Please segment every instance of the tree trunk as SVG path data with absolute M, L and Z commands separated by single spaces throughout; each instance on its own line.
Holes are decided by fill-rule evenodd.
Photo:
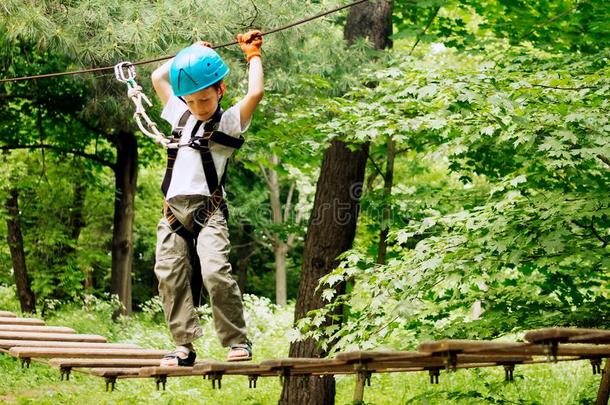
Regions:
M 287 275 L 286 262 L 288 250 L 288 246 L 278 235 L 274 243 L 274 254 L 276 270 L 276 304 L 284 307 L 287 303 Z
M 36 313 L 35 297 L 31 289 L 29 278 L 28 278 L 22 234 L 18 200 L 19 194 L 17 188 L 11 188 L 7 199 L 5 205 L 7 212 L 7 242 L 9 246 L 18 296 L 22 312 L 27 313 Z
M 342 141 L 334 140 L 325 154 L 317 186 L 313 209 L 310 218 L 305 242 L 302 271 L 295 311 L 295 323 L 309 311 L 320 308 L 325 304 L 321 296 L 321 291 L 315 291 L 320 278 L 334 269 L 338 264 L 337 257 L 351 247 L 355 235 L 360 197 L 362 190 L 368 150 L 368 143 L 352 152 Z M 350 8 L 344 32 L 346 41 L 350 43 L 359 37 L 368 37 L 376 49 L 381 49 L 391 46 L 392 16 L 392 0 L 384 0 L 373 3 L 366 3 Z M 326 376 L 321 378 L 313 377 L 285 378 L 280 404 L 290 405 L 297 404 L 334 404 L 335 388 L 334 376 Z M 324 357 L 328 354 L 311 339 L 290 344 L 290 357 Z M 338 295 L 344 292 L 344 283 L 336 287 Z
M 286 257 L 288 250 L 285 242 L 281 239 L 281 235 L 277 232 L 273 234 L 272 241 L 275 260 L 276 274 L 276 305 L 286 306 L 287 301 L 286 265 Z M 272 220 L 274 224 L 278 226 L 283 223 L 281 202 L 280 195 L 280 185 L 278 173 L 275 168 L 279 163 L 279 158 L 276 154 L 271 156 L 271 163 L 275 166 L 268 171 L 267 182 L 270 193 L 270 200 L 272 211 Z
M 295 321 L 301 319 L 310 310 L 321 308 L 325 303 L 321 296 L 321 291 L 315 291 L 320 278 L 338 266 L 337 257 L 351 247 L 355 233 L 359 207 L 359 201 L 364 175 L 368 144 L 353 152 L 342 142 L 335 139 L 325 154 L 317 186 L 313 209 L 310 217 L 304 249 L 302 271 L 295 313 Z M 280 404 L 333 404 L 335 391 L 333 376 L 328 376 L 321 378 L 285 378 Z M 315 341 L 309 339 L 304 341 L 292 343 L 290 347 L 290 357 L 324 357 L 328 354 L 318 346 Z M 344 286 L 339 284 L 337 293 L 344 293 Z
M 392 41 L 390 38 L 392 34 L 392 16 L 393 0 L 380 0 L 375 2 L 366 2 L 350 8 L 350 9 L 344 29 L 344 37 L 348 43 L 352 43 L 359 38 L 367 38 L 373 44 L 374 48 L 379 50 L 392 47 Z
M 378 248 L 377 264 L 385 264 L 386 260 L 387 246 L 387 239 L 392 221 L 391 204 L 391 197 L 393 181 L 395 154 L 396 154 L 394 142 L 391 135 L 388 135 L 386 156 L 387 156 L 386 170 L 384 178 L 384 188 L 383 203 L 381 227 Z
M 133 238 L 134 204 L 137 180 L 138 157 L 137 140 L 134 133 L 128 132 L 119 132 L 114 141 L 117 152 L 117 159 L 115 169 L 115 189 L 114 220 L 112 252 L 111 293 L 118 295 L 120 301 L 124 308 L 120 312 L 124 315 L 130 315 L 132 311 L 131 294 L 131 276 L 133 253 Z
M 80 235 L 81 230 L 85 225 L 83 213 L 86 194 L 86 185 L 84 177 L 84 172 L 81 167 L 82 177 L 75 179 L 74 190 L 74 198 L 69 218 L 69 223 L 70 235 L 73 240 L 77 241 Z

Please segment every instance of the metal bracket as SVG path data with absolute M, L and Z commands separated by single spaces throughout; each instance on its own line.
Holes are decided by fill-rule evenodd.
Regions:
M 593 375 L 600 374 L 601 376 L 602 372 L 602 359 L 601 357 L 598 357 L 590 359 L 590 362 L 592 366 Z
M 514 374 L 515 365 L 513 364 L 505 364 L 503 365 L 505 372 L 505 381 L 514 381 L 513 372 Z
M 115 376 L 111 377 L 107 377 L 105 378 L 106 386 L 106 392 L 108 392 L 110 386 L 110 390 L 112 393 L 115 389 L 115 386 L 117 378 L 118 377 Z
M 456 353 L 452 351 L 447 351 L 443 357 L 446 370 L 449 371 L 456 371 L 457 369 L 458 360 L 457 355 Z
M 280 368 L 277 373 L 279 377 L 280 384 L 283 384 L 286 378 L 290 376 L 290 373 L 288 368 L 284 367 Z
M 155 378 L 155 380 L 157 391 L 159 390 L 160 386 L 161 384 L 164 392 L 166 389 L 167 376 L 165 375 L 160 375 Z
M 64 381 L 64 377 L 65 377 L 65 381 L 69 381 L 70 376 L 72 368 L 72 367 L 61 366 L 60 368 L 61 378 L 60 376 L 61 381 Z
M 218 382 L 218 389 L 221 389 L 222 387 L 222 382 L 221 384 L 223 373 L 215 372 L 216 373 L 211 373 L 207 375 L 207 378 L 212 381 L 212 385 L 213 389 L 216 389 L 216 382 Z
M 430 383 L 433 384 L 439 384 L 440 368 L 436 367 L 434 368 L 432 368 L 428 369 L 430 378 Z
M 250 388 L 256 388 L 257 381 L 258 379 L 258 375 L 248 375 L 249 387 Z

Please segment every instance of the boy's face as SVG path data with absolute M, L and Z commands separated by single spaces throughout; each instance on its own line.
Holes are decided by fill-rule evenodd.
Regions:
M 224 82 L 223 84 L 222 82 L 218 89 L 213 86 L 204 89 L 194 93 L 183 96 L 184 100 L 185 100 L 190 111 L 197 120 L 204 121 L 209 120 L 217 110 L 220 97 L 224 94 L 225 88 Z

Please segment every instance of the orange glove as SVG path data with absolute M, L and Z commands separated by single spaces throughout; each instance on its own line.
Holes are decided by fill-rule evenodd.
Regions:
M 255 56 L 261 56 L 260 49 L 263 43 L 262 33 L 258 30 L 253 30 L 243 34 L 237 34 L 237 40 L 242 50 L 245 54 L 248 62 Z

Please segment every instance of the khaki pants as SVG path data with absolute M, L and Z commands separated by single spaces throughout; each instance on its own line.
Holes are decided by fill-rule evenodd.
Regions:
M 226 221 L 219 209 L 209 219 L 198 235 L 196 250 L 200 260 L 203 282 L 210 296 L 213 318 L 218 336 L 223 346 L 248 342 L 240 291 L 236 282 L 231 275 L 231 266 L 228 260 L 230 246 Z M 159 282 L 159 291 L 163 304 L 166 322 L 177 346 L 190 343 L 202 336 L 202 331 L 194 308 L 190 284 L 192 270 L 187 242 L 181 237 L 172 231 L 167 221 L 164 217 L 158 224 L 157 235 L 155 273 Z M 193 224 L 193 216 L 200 204 L 201 198 L 189 198 L 173 199 L 170 203 L 173 212 L 181 223 L 185 224 L 188 230 Z

